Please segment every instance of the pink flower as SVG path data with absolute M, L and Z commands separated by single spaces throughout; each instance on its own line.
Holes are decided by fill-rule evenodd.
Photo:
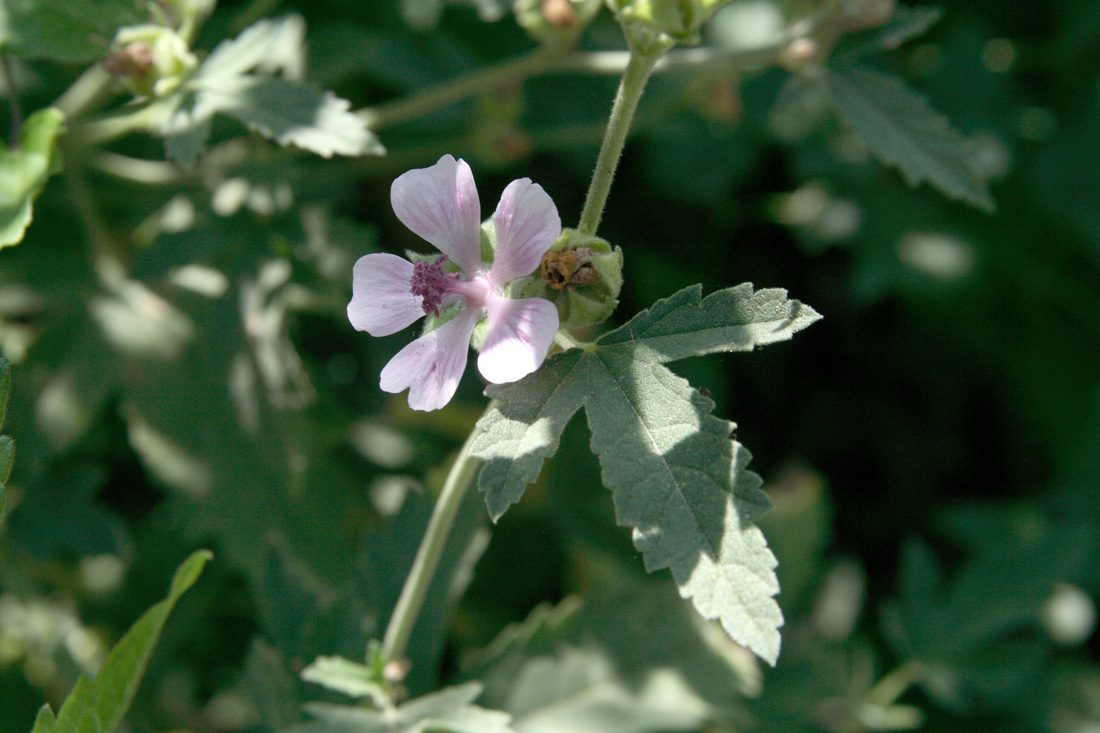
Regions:
M 376 337 L 397 333 L 423 316 L 457 305 L 461 311 L 450 320 L 407 345 L 382 369 L 380 387 L 394 394 L 409 388 L 409 406 L 419 411 L 443 408 L 453 396 L 467 362 L 468 348 L 474 329 L 483 316 L 487 317 L 487 334 L 478 359 L 478 370 L 491 383 L 513 382 L 540 367 L 560 325 L 555 305 L 541 298 L 514 299 L 504 296 L 504 286 L 513 279 L 532 273 L 562 230 L 555 204 L 543 189 L 526 178 L 508 184 L 493 215 L 497 247 L 490 267 L 481 261 L 481 208 L 471 169 L 466 162 L 445 154 L 433 167 L 411 170 L 398 177 L 391 186 L 391 203 L 398 218 L 411 230 L 445 253 L 434 261 L 413 263 L 392 254 L 369 254 L 357 260 L 353 272 L 353 297 L 347 308 L 351 325 Z M 454 261 L 462 273 L 447 273 L 445 260 Z

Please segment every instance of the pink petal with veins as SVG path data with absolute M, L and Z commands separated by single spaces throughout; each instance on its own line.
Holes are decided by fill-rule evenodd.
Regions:
M 468 309 L 452 320 L 407 345 L 392 358 L 380 374 L 380 388 L 386 392 L 397 393 L 409 388 L 409 405 L 413 410 L 429 411 L 443 408 L 453 397 L 466 366 L 470 339 L 480 313 L 477 309 Z
M 427 168 L 410 170 L 395 179 L 391 187 L 391 203 L 398 218 L 405 226 L 446 254 L 468 275 L 477 272 L 481 265 L 480 204 L 471 169 L 465 161 L 457 160 L 448 154 L 441 157 L 435 165 Z
M 536 370 L 543 362 L 559 327 L 559 319 L 556 307 L 548 301 L 537 298 L 517 300 L 495 296 L 491 296 L 486 305 L 488 313 L 488 334 L 478 359 L 478 370 L 488 381 L 498 384 L 516 381 Z
M 410 283 L 414 268 L 413 264 L 402 258 L 391 254 L 380 253 L 362 256 L 355 264 L 353 270 L 353 296 L 347 307 L 348 318 L 355 328 L 376 337 L 393 334 L 407 327 L 424 315 L 420 297 L 410 293 Z
M 517 277 L 528 275 L 538 268 L 543 254 L 550 248 L 561 232 L 561 221 L 555 204 L 542 187 L 526 178 L 512 181 L 505 189 L 494 214 L 494 221 L 496 236 L 496 255 L 489 274 L 493 284 L 501 285 Z

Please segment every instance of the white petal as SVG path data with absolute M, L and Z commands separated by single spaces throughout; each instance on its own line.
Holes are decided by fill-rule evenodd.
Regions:
M 474 274 L 481 267 L 480 204 L 471 169 L 464 160 L 455 160 L 450 154 L 442 156 L 435 165 L 427 168 L 410 170 L 395 179 L 391 187 L 391 202 L 398 219 L 412 231 L 445 253 L 467 274 Z
M 555 204 L 542 187 L 525 178 L 511 182 L 504 191 L 494 214 L 496 238 L 496 255 L 489 274 L 493 283 L 499 286 L 515 278 L 529 274 L 539 267 L 542 255 L 546 252 L 561 233 L 561 221 Z
M 420 297 L 410 292 L 411 279 L 414 269 L 413 264 L 402 258 L 392 254 L 381 253 L 362 256 L 355 264 L 353 270 L 353 296 L 347 307 L 348 318 L 355 328 L 376 337 L 393 334 L 407 327 L 424 315 Z
M 486 340 L 478 359 L 478 370 L 488 381 L 499 384 L 516 381 L 537 369 L 543 362 L 559 327 L 559 319 L 556 307 L 548 301 L 540 298 L 517 300 L 493 296 L 487 304 L 489 322 Z
M 470 338 L 480 314 L 477 309 L 469 309 L 442 326 L 410 343 L 392 358 L 380 374 L 380 388 L 386 392 L 397 393 L 409 388 L 409 405 L 413 410 L 429 411 L 439 409 L 446 405 L 454 395 L 466 365 Z

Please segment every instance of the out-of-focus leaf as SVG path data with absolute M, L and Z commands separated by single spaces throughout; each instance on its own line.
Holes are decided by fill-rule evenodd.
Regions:
M 478 423 L 482 431 L 470 453 L 486 462 L 478 481 L 494 519 L 499 518 L 537 476 L 544 460 L 556 451 L 562 430 L 575 412 L 585 405 L 594 451 L 600 459 L 604 484 L 613 490 L 618 524 L 633 527 L 633 541 L 651 571 L 669 567 L 683 597 L 690 597 L 703 617 L 720 619 L 728 634 L 773 665 L 778 657 L 782 616 L 773 598 L 779 589 L 774 574 L 775 561 L 754 521 L 769 506 L 756 475 L 746 470 L 749 452 L 729 438 L 734 425 L 710 414 L 715 404 L 663 366 L 663 362 L 723 351 L 743 351 L 785 339 L 819 319 L 819 314 L 779 290 L 754 291 L 750 283 L 701 297 L 701 286 L 687 288 L 635 316 L 630 322 L 600 338 L 592 351 L 573 350 L 549 359 L 540 370 L 515 384 L 490 386 L 486 393 L 502 403 Z
M 311 682 L 352 697 L 370 697 L 377 705 L 386 698 L 385 690 L 375 679 L 372 669 L 363 664 L 351 661 L 342 657 L 330 656 L 321 656 L 302 671 L 301 676 L 304 681 Z
M 943 9 L 937 6 L 926 6 L 910 7 L 899 4 L 890 20 L 880 26 L 854 36 L 844 44 L 844 49 L 839 53 L 846 59 L 855 59 L 879 52 L 893 50 L 907 41 L 925 34 L 929 29 L 939 21 L 943 14 Z
M 332 93 L 294 79 L 301 73 L 304 26 L 301 17 L 292 15 L 276 21 L 264 20 L 246 29 L 235 39 L 223 42 L 202 64 L 195 75 L 177 95 L 174 109 L 157 129 L 166 139 L 166 153 L 185 166 L 193 165 L 209 136 L 211 119 L 217 114 L 225 114 L 282 145 L 293 145 L 323 156 L 383 154 L 386 150 L 360 117 L 349 111 L 350 104 Z M 270 76 L 276 71 L 284 71 L 284 78 Z
M 46 733 L 50 731 L 61 733 L 111 733 L 122 720 L 138 687 L 153 649 L 168 617 L 180 597 L 194 584 L 206 563 L 212 558 L 212 554 L 206 550 L 193 553 L 177 570 L 166 598 L 149 609 L 133 626 L 112 650 L 94 680 L 82 675 L 73 691 L 63 704 L 55 719 L 47 705 L 43 707 L 35 724 L 34 733 Z
M 291 728 L 289 733 L 515 733 L 510 724 L 511 716 L 503 712 L 486 709 L 472 704 L 481 693 L 481 684 L 472 682 L 441 690 L 407 702 L 397 708 L 380 710 L 317 703 L 307 705 L 306 710 L 317 720 Z
M 827 68 L 827 77 L 834 105 L 841 119 L 855 130 L 875 155 L 886 163 L 897 167 L 911 186 L 926 180 L 950 198 L 961 200 L 988 212 L 993 212 L 996 207 L 986 179 L 973 162 L 973 145 L 951 125 L 947 118 L 930 107 L 925 99 L 896 77 L 877 70 L 846 64 Z
M 32 218 L 32 204 L 48 177 L 58 171 L 60 163 L 55 147 L 55 140 L 62 130 L 63 113 L 53 108 L 46 108 L 35 113 L 26 120 L 20 132 L 20 142 L 14 150 L 0 149 L 0 248 L 20 242 Z
M 81 0 L 75 3 L 68 0 L 0 0 L 0 48 L 26 58 L 45 58 L 69 62 L 87 61 L 103 55 L 119 27 L 139 22 L 141 17 L 134 0 Z

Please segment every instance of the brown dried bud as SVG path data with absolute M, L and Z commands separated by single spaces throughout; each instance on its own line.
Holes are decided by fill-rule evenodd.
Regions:
M 146 41 L 137 41 L 113 50 L 102 61 L 103 67 L 111 74 L 116 77 L 135 78 L 142 78 L 152 69 L 154 62 L 153 47 Z
M 576 27 L 578 20 L 574 9 L 570 0 L 542 0 L 542 11 L 546 20 L 551 26 L 561 29 L 570 29 Z

